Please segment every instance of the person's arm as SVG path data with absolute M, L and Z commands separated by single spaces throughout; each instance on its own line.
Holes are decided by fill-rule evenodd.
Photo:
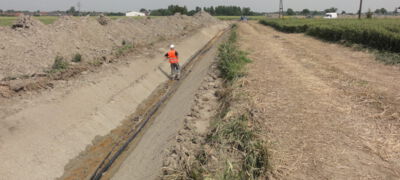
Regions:
M 175 51 L 176 57 L 178 57 L 179 56 L 177 51 Z

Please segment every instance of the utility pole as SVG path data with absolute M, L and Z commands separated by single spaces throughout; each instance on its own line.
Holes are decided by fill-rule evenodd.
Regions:
M 80 0 L 77 4 L 78 12 L 78 16 L 80 16 L 81 12 L 81 3 Z
M 361 19 L 362 9 L 363 0 L 360 0 L 360 4 L 359 13 L 359 17 L 357 18 Z
M 283 2 L 283 0 L 280 0 L 279 11 L 279 18 L 283 18 L 284 16 Z

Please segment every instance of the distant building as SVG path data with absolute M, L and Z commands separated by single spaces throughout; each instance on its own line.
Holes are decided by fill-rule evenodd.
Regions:
M 132 11 L 133 12 L 128 12 L 127 11 L 126 16 L 130 17 L 141 16 L 146 16 L 146 14 L 144 13 Z

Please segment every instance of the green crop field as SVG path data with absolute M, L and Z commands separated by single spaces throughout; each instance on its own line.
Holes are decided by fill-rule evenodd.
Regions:
M 216 16 L 218 19 L 223 20 L 240 20 L 240 16 Z M 265 19 L 265 16 L 248 16 L 249 20 L 260 20 Z
M 11 26 L 18 18 L 19 17 L 0 17 L 0 26 Z M 51 24 L 59 18 L 60 17 L 52 16 L 41 16 L 39 17 L 34 17 L 34 18 L 39 20 L 45 24 Z
M 311 19 L 287 19 L 283 20 L 277 19 L 266 19 L 264 20 L 260 20 L 260 23 L 266 25 L 270 26 L 280 31 L 291 33 L 305 33 L 308 35 L 329 41 L 343 41 L 351 43 L 360 44 L 371 48 L 398 53 L 400 53 L 400 21 L 397 19 L 366 19 L 362 20 L 354 19 Z
M 16 17 L 0 17 L 0 26 L 8 26 L 12 25 L 12 23 L 18 18 Z

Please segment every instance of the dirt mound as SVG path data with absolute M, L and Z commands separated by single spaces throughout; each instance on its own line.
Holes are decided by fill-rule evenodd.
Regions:
M 34 27 L 39 27 L 44 25 L 39 21 L 35 19 L 30 16 L 21 15 L 17 21 L 12 25 L 12 29 L 26 28 L 26 29 Z
M 98 22 L 102 25 L 107 25 L 111 20 L 111 19 L 107 17 L 102 14 L 103 15 L 100 15 L 97 19 Z
M 51 81 L 49 85 L 44 81 L 51 89 L 30 93 L 30 89 L 26 94 L 8 99 L 0 99 L 0 115 L 1 119 L 0 134 L 0 146 L 8 148 L 2 148 L 0 158 L 3 162 L 0 166 L 1 179 L 55 179 L 63 175 L 64 170 L 67 177 L 72 176 L 91 175 L 110 151 L 121 143 L 124 137 L 129 137 L 137 123 L 143 122 L 141 117 L 129 116 L 136 112 L 144 112 L 140 109 L 147 107 L 146 103 L 157 103 L 158 93 L 162 93 L 165 89 L 171 83 L 166 75 L 170 68 L 168 63 L 161 58 L 166 51 L 165 42 L 155 43 L 153 48 L 143 47 L 134 49 L 134 53 L 129 53 L 121 57 L 119 63 L 107 64 L 93 71 L 89 70 L 81 71 L 81 76 L 67 80 Z M 189 37 L 180 39 L 175 43 L 179 49 L 182 66 L 211 40 L 228 26 L 224 22 L 210 27 L 203 28 Z M 0 81 L 0 96 L 10 96 L 11 91 L 22 91 L 28 82 L 22 77 L 5 86 Z M 70 19 L 66 18 L 57 23 L 66 27 L 75 26 L 80 26 L 79 22 L 86 21 L 100 27 L 114 26 L 115 20 L 106 26 L 102 26 L 93 18 Z M 209 67 L 201 65 L 202 70 L 192 72 L 202 73 Z M 71 67 L 76 67 L 85 63 L 70 63 Z M 199 63 L 209 63 L 211 58 L 207 58 L 208 61 L 199 61 Z M 177 104 L 185 106 L 179 98 Z M 204 75 L 196 75 L 200 81 Z M 86 179 L 84 178 L 64 178 L 68 179 Z M 184 87 L 184 92 L 191 96 Z M 75 71 L 67 71 L 68 75 Z M 150 53 L 148 49 L 155 49 Z M 192 83 L 186 85 L 193 87 Z M 89 152 L 86 157 L 84 152 Z
M 77 53 L 81 54 L 84 60 L 91 60 L 109 55 L 114 52 L 117 48 L 122 46 L 123 42 L 130 42 L 134 46 L 143 46 L 152 44 L 159 41 L 164 41 L 187 35 L 190 32 L 205 26 L 214 24 L 219 21 L 204 13 L 200 13 L 192 17 L 181 15 L 166 17 L 135 19 L 129 18 L 123 18 L 111 21 L 105 17 L 99 19 L 104 19 L 108 26 L 102 26 L 96 18 L 88 17 L 62 17 L 52 25 L 44 25 L 28 16 L 23 16 L 16 24 L 17 31 L 10 28 L 0 28 L 0 39 L 0 60 L 2 63 L 0 66 L 0 79 L 7 77 L 17 77 L 22 75 L 38 73 L 51 66 L 57 54 L 67 59 L 72 59 L 72 56 Z

